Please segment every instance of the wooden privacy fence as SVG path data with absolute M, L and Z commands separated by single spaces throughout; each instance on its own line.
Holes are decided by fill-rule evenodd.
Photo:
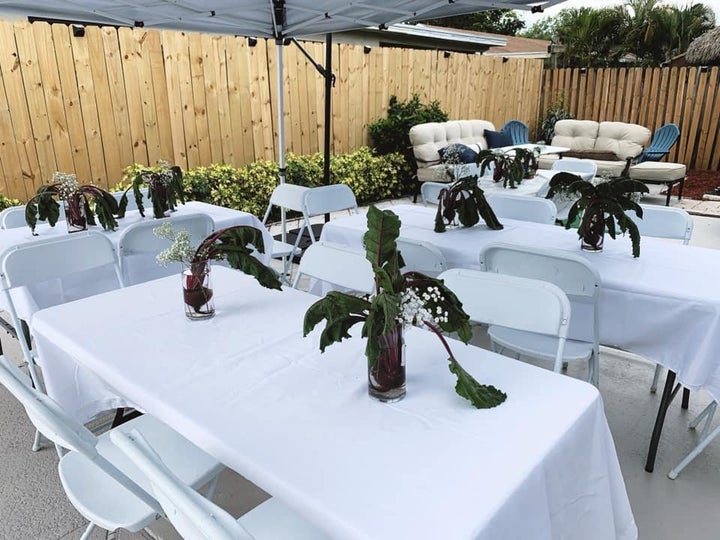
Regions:
M 240 166 L 258 159 L 277 159 L 277 108 L 276 54 L 274 41 L 258 40 L 254 47 L 241 37 L 107 27 L 86 27 L 84 36 L 75 37 L 67 25 L 0 21 L 0 192 L 24 200 L 56 170 L 76 173 L 80 181 L 108 187 L 118 182 L 123 168 L 134 162 L 153 165 L 161 158 L 186 168 L 220 162 Z M 485 118 L 499 126 L 513 117 L 532 124 L 537 118 L 542 69 L 538 60 L 507 60 L 455 53 L 373 47 L 367 54 L 362 46 L 334 45 L 333 69 L 338 81 L 332 92 L 333 152 L 349 152 L 368 142 L 367 125 L 384 116 L 390 96 L 394 94 L 404 101 L 416 92 L 424 102 L 437 99 L 452 118 Z M 321 150 L 324 125 L 322 78 L 295 46 L 284 47 L 284 84 L 286 149 L 299 155 Z M 305 43 L 306 50 L 321 63 L 324 57 L 323 43 Z
M 544 71 L 541 111 L 545 111 L 558 96 L 564 95 L 567 108 L 575 118 L 602 121 L 620 121 L 641 124 L 654 131 L 666 123 L 672 122 L 679 126 L 681 133 L 679 140 L 668 155 L 667 160 L 686 164 L 691 169 L 720 170 L 720 91 L 719 68 L 675 67 L 671 68 L 583 69 L 561 69 Z

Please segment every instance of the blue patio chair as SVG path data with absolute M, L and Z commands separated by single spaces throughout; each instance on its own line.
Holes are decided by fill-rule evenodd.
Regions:
M 637 163 L 645 161 L 659 161 L 669 153 L 671 147 L 675 144 L 679 137 L 680 133 L 678 126 L 672 123 L 668 123 L 659 128 L 654 134 L 651 142 L 649 146 L 645 148 L 638 158 Z
M 522 144 L 529 144 L 529 133 L 528 126 L 519 120 L 510 120 L 502 127 L 501 131 L 510 135 L 513 145 Z

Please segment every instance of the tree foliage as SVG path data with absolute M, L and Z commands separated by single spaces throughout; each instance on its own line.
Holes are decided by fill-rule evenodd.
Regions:
M 425 24 L 482 32 L 514 36 L 520 31 L 525 28 L 525 23 L 517 15 L 513 10 L 505 9 L 496 9 L 483 11 L 467 15 L 448 17 L 423 21 Z
M 715 17 L 712 8 L 702 3 L 687 4 L 683 7 L 665 4 L 658 0 L 626 0 L 624 5 L 597 9 L 585 7 L 574 9 L 564 9 L 556 16 L 535 23 L 523 36 L 532 38 L 549 39 L 562 46 L 563 50 L 558 57 L 559 65 L 569 67 L 592 67 L 615 66 L 634 60 L 638 65 L 655 66 L 685 51 L 692 41 L 714 27 Z

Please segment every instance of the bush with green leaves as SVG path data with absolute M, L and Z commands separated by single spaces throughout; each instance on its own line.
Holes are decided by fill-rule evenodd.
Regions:
M 387 112 L 387 117 L 378 120 L 368 126 L 373 149 L 380 155 L 396 152 L 404 154 L 410 145 L 409 130 L 415 125 L 428 122 L 443 122 L 448 120 L 448 115 L 441 109 L 438 101 L 433 101 L 428 104 L 422 104 L 418 95 L 414 93 L 408 102 L 399 102 L 396 96 L 391 96 Z
M 571 119 L 575 117 L 566 109 L 565 93 L 561 93 L 552 103 L 546 112 L 544 117 L 540 118 L 538 122 L 538 140 L 542 140 L 549 145 L 554 137 L 554 127 L 558 120 Z
M 0 211 L 10 207 L 17 206 L 21 206 L 24 204 L 20 200 L 16 199 L 10 198 L 0 193 Z
M 239 168 L 226 164 L 216 164 L 193 168 L 183 173 L 186 200 L 197 200 L 248 212 L 262 218 L 273 190 L 278 182 L 278 164 L 272 161 L 260 160 Z M 351 188 L 360 204 L 399 196 L 408 190 L 401 180 L 410 173 L 402 154 L 392 154 L 377 156 L 365 146 L 353 153 L 331 156 L 331 183 L 343 182 Z M 305 156 L 287 155 L 286 164 L 286 182 L 315 188 L 323 183 L 323 155 L 319 153 Z M 127 189 L 138 170 L 143 169 L 142 165 L 134 164 L 124 170 L 122 180 L 112 191 Z

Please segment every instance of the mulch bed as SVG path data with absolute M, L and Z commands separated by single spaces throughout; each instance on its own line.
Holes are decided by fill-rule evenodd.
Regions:
M 720 187 L 720 171 L 690 170 L 687 174 L 687 178 L 685 182 L 683 193 L 683 198 L 698 200 L 702 200 L 704 194 L 708 193 L 720 195 L 720 192 L 716 193 L 714 189 Z M 674 186 L 672 194 L 677 195 L 678 186 Z M 663 189 L 662 193 L 666 193 L 666 189 Z

